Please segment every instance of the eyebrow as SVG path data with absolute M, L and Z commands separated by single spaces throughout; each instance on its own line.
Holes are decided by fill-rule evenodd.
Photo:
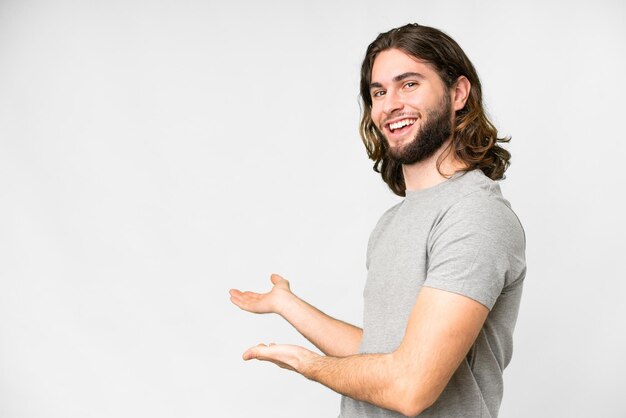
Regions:
M 406 72 L 396 76 L 391 80 L 394 82 L 398 82 L 404 80 L 408 78 L 417 78 L 422 79 L 426 78 L 421 74 L 416 72 Z M 376 82 L 372 82 L 374 83 L 370 83 L 370 89 L 377 88 L 381 88 L 383 84 Z

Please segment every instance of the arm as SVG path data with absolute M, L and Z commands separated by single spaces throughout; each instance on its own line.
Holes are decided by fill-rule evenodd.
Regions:
M 294 346 L 257 346 L 244 353 L 245 361 L 254 358 L 273 362 L 282 367 L 289 368 L 342 394 L 411 416 L 417 415 L 436 401 L 474 342 L 489 312 L 485 306 L 464 296 L 424 286 L 419 294 L 409 319 L 405 336 L 397 350 L 389 354 L 354 355 L 349 357 L 339 358 L 319 356 L 303 348 Z
M 274 286 L 270 292 L 263 294 L 251 292 L 244 292 L 234 289 L 230 289 L 231 301 L 243 310 L 255 313 L 277 313 L 290 323 L 300 333 L 325 354 L 336 357 L 341 357 L 356 354 L 362 335 L 362 329 L 331 317 L 299 298 L 291 292 L 288 281 L 277 275 L 272 275 L 271 280 Z

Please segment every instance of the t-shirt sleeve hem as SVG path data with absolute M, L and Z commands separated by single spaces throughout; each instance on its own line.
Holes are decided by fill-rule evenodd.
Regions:
M 472 292 L 471 289 L 464 288 L 463 286 L 456 286 L 451 283 L 447 282 L 443 282 L 435 280 L 427 280 L 423 285 L 423 287 L 427 287 L 445 291 L 461 295 L 471 299 L 478 302 L 486 307 L 491 310 L 495 304 L 497 298 L 491 298 L 477 292 Z

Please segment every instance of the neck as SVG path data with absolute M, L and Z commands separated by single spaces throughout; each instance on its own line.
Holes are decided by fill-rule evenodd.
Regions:
M 463 163 L 453 158 L 451 154 L 447 154 L 447 148 L 452 140 L 448 140 L 439 150 L 428 159 L 409 165 L 402 166 L 406 189 L 409 191 L 417 191 L 432 187 L 447 180 L 452 175 L 456 172 L 465 167 Z M 447 155 L 441 159 L 440 169 L 437 168 L 437 163 L 445 151 Z

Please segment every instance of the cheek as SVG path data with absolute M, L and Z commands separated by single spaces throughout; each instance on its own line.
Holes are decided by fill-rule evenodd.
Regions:
M 372 107 L 370 114 L 371 114 L 371 118 L 376 127 L 380 129 L 380 123 L 381 113 L 382 113 L 378 106 L 374 104 Z

